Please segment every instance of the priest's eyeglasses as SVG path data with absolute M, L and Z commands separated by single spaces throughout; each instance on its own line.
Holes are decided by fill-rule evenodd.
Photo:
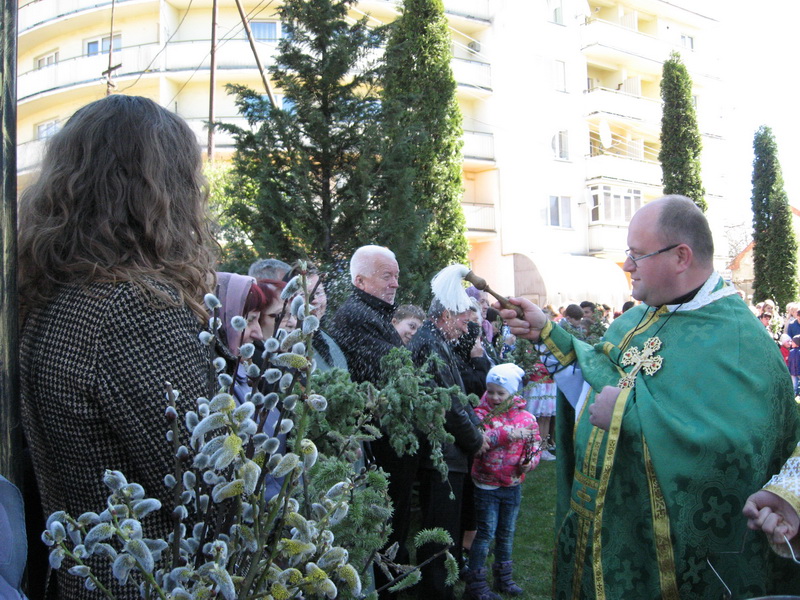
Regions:
M 629 249 L 625 251 L 626 257 L 632 261 L 634 265 L 638 265 L 638 261 L 640 261 L 646 258 L 661 254 L 671 250 L 679 246 L 681 244 L 677 243 L 661 249 L 657 251 L 642 255 L 643 256 L 634 256 L 631 250 Z

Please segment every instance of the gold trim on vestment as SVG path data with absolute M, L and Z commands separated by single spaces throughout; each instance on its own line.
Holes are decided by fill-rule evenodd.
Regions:
M 622 353 L 630 343 L 633 337 L 645 331 L 649 328 L 663 315 L 669 312 L 665 305 L 650 313 L 648 312 L 647 317 L 635 327 L 626 334 L 618 346 Z
M 572 592 L 573 600 L 580 600 L 582 596 L 582 585 L 583 565 L 585 561 L 585 556 L 587 548 L 587 543 L 591 521 L 587 519 L 578 519 L 578 530 L 576 538 L 576 546 L 575 567 L 573 573 Z
M 601 474 L 598 470 L 599 461 L 601 457 L 600 452 L 602 447 L 602 443 L 605 438 L 606 433 L 604 430 L 594 427 L 591 432 L 589 445 L 587 447 L 587 464 L 585 471 L 589 471 L 592 476 L 599 478 Z
M 602 523 L 604 503 L 616 451 L 618 444 L 623 414 L 631 389 L 624 389 L 617 397 L 607 438 L 605 455 L 603 461 L 598 492 L 595 502 L 595 514 L 593 534 L 593 571 L 595 586 L 595 600 L 605 600 L 605 594 L 602 563 Z
M 554 341 L 551 340 L 550 335 L 555 326 L 552 321 L 548 320 L 540 334 L 540 341 L 544 343 L 553 355 L 559 362 L 563 366 L 567 366 L 576 360 L 576 355 L 573 349 L 568 354 L 564 354 Z
M 676 570 L 673 549 L 670 534 L 671 527 L 664 497 L 657 480 L 651 459 L 648 446 L 644 437 L 642 440 L 645 464 L 650 497 L 656 553 L 659 572 L 661 595 L 662 600 L 680 600 L 676 579 Z

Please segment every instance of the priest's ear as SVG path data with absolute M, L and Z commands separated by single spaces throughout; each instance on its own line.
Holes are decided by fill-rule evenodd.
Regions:
M 675 254 L 678 260 L 677 264 L 678 272 L 680 273 L 692 267 L 693 265 L 694 255 L 693 251 L 689 245 L 681 242 L 675 249 Z

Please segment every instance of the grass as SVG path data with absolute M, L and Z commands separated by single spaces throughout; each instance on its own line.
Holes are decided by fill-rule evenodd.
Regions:
M 516 528 L 513 554 L 514 564 L 514 580 L 525 591 L 521 598 L 528 600 L 549 600 L 552 596 L 552 577 L 556 496 L 555 461 L 541 461 L 538 467 L 527 476 L 523 485 L 521 505 Z M 400 595 L 402 600 L 416 600 L 417 595 L 413 589 Z M 456 598 L 462 598 L 464 583 L 458 582 L 455 589 Z M 487 569 L 491 573 L 491 564 L 494 558 L 490 555 L 487 561 Z
M 528 475 L 523 485 L 523 497 L 516 528 L 513 556 L 514 560 L 514 579 L 525 591 L 523 597 L 529 600 L 543 600 L 552 598 L 552 575 L 554 540 L 556 490 L 555 461 L 546 462 L 542 461 L 537 468 Z

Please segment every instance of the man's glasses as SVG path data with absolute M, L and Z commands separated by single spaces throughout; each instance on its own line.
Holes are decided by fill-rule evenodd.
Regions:
M 679 246 L 681 244 L 677 243 L 661 249 L 660 250 L 636 257 L 632 255 L 631 250 L 629 249 L 625 251 L 626 257 L 632 261 L 634 265 L 638 265 L 638 261 L 640 261 L 646 258 L 661 254 L 665 252 L 669 251 Z

